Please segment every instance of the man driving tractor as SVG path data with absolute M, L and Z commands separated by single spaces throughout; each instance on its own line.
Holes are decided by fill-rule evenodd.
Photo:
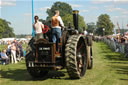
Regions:
M 64 27 L 64 24 L 60 16 L 59 17 L 59 13 L 60 15 L 59 10 L 55 10 L 55 14 L 52 18 L 52 23 L 51 21 L 52 29 L 52 39 L 53 43 L 56 43 L 56 50 L 57 52 L 55 53 L 58 53 L 58 44 L 60 40 L 61 36 L 61 27 Z

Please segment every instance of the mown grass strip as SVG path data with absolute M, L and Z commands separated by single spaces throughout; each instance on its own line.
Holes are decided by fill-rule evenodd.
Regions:
M 1 65 L 0 66 L 0 85 L 127 85 L 128 83 L 128 59 L 123 57 L 125 56 L 122 54 L 116 53 L 111 51 L 106 44 L 102 43 L 103 42 L 98 43 L 94 42 L 93 45 L 93 50 L 94 64 L 94 68 L 90 70 L 87 70 L 86 75 L 81 79 L 77 80 L 73 80 L 69 79 L 69 77 L 67 73 L 66 69 L 64 69 L 60 71 L 53 71 L 49 72 L 49 73 L 45 78 L 39 79 L 35 79 L 31 78 L 31 77 L 28 73 L 25 66 L 25 61 L 20 62 L 17 64 L 10 64 L 5 66 Z

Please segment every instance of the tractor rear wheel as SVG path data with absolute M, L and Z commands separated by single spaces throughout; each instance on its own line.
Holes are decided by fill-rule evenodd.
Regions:
M 84 39 L 82 35 L 73 35 L 70 37 L 69 38 L 66 45 L 65 51 L 66 61 L 66 65 L 67 71 L 70 77 L 70 78 L 75 79 L 80 79 L 83 75 L 84 77 L 85 71 L 86 73 L 87 63 L 86 47 Z
M 28 62 L 30 61 L 34 61 L 35 59 L 35 47 L 34 43 L 35 39 L 33 37 L 29 42 L 27 47 L 26 50 L 26 57 L 25 55 L 26 66 L 28 69 Z

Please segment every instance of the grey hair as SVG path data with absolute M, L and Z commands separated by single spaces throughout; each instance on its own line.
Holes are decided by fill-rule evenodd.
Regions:
M 58 11 L 59 13 L 59 10 L 55 10 L 54 14 L 55 12 L 55 15 Z

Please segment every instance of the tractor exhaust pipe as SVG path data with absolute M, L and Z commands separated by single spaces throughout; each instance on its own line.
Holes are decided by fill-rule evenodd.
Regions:
M 79 18 L 78 20 L 79 14 L 78 16 L 79 11 L 77 10 L 73 10 L 73 23 L 76 30 L 78 30 L 78 26 L 79 28 L 78 24 Z

